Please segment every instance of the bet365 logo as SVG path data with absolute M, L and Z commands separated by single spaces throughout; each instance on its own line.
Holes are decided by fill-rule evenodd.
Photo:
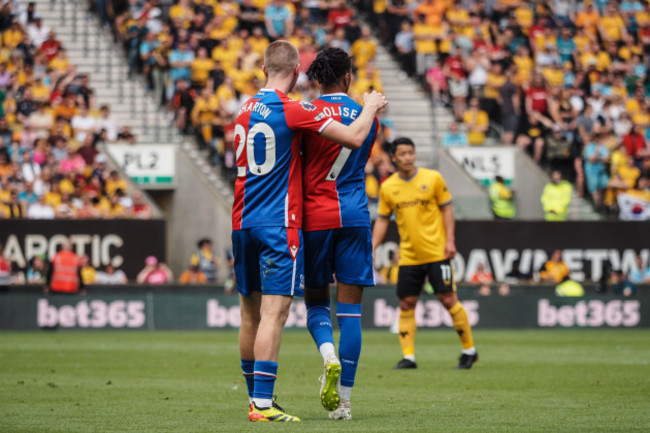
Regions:
M 58 306 L 50 304 L 48 299 L 39 299 L 37 305 L 37 326 L 46 328 L 59 326 L 63 328 L 142 328 L 146 323 L 145 305 L 144 301 L 131 301 L 117 300 L 110 302 L 96 299 L 88 301 L 84 300 L 72 305 L 62 305 Z
M 574 305 L 555 306 L 547 299 L 539 299 L 538 304 L 538 326 L 543 327 L 600 327 L 604 326 L 613 327 L 637 327 L 641 320 L 640 302 L 635 300 L 621 301 L 622 300 L 603 301 L 599 300 L 579 301 Z

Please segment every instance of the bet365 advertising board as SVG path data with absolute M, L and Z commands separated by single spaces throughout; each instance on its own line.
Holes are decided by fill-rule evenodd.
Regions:
M 47 296 L 34 293 L 7 293 L 0 295 L 0 329 L 37 329 L 41 328 L 76 329 L 177 329 L 181 330 L 230 329 L 240 326 L 240 314 L 237 295 L 212 295 L 203 291 L 193 293 L 191 288 L 184 288 L 174 293 L 141 292 L 141 294 L 111 294 L 107 292 L 82 296 Z M 511 296 L 478 296 L 471 290 L 461 291 L 460 297 L 467 311 L 470 323 L 477 328 L 650 328 L 650 295 L 647 288 L 634 297 L 592 294 L 578 298 L 556 297 L 552 287 L 541 288 L 514 288 Z M 384 286 L 366 290 L 364 296 L 362 323 L 363 328 L 389 328 L 398 318 L 398 303 L 392 287 Z M 449 315 L 434 296 L 425 295 L 416 308 L 416 320 L 421 328 L 447 328 L 452 326 Z M 293 303 L 286 327 L 291 328 L 306 328 L 306 310 L 303 300 L 296 298 Z

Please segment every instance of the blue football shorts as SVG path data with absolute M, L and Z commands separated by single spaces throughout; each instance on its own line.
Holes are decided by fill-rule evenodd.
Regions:
M 338 281 L 347 284 L 367 287 L 375 285 L 372 255 L 372 244 L 371 231 L 369 227 L 353 227 L 304 232 L 305 248 L 305 286 L 311 288 L 318 288 L 323 287 L 330 283 L 334 282 L 333 273 Z
M 232 231 L 232 238 L 237 291 L 247 298 L 254 291 L 261 291 L 263 295 L 279 295 L 304 296 L 304 255 L 302 230 L 296 228 L 274 227 L 259 227 Z

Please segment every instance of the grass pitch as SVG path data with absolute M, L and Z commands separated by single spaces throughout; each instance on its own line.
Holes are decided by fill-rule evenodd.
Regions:
M 461 348 L 453 331 L 420 331 L 417 336 L 418 370 L 402 371 L 391 370 L 401 356 L 396 336 L 384 331 L 365 332 L 361 361 L 352 397 L 353 421 L 329 421 L 318 397 L 321 360 L 306 330 L 285 332 L 276 391 L 280 405 L 303 420 L 302 424 L 252 424 L 247 421 L 247 399 L 244 381 L 240 374 L 236 332 L 5 332 L 0 335 L 0 432 L 191 432 L 240 431 L 379 432 L 425 431 L 446 432 L 621 432 L 650 430 L 650 331 L 640 330 L 475 331 L 481 361 L 469 371 L 453 370 Z

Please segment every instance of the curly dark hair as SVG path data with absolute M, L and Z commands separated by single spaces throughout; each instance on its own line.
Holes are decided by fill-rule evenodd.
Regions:
M 330 47 L 319 52 L 316 58 L 310 66 L 307 72 L 307 76 L 311 79 L 319 82 L 321 86 L 326 86 L 336 84 L 346 73 L 350 72 L 352 68 L 351 57 L 343 50 L 339 48 Z

